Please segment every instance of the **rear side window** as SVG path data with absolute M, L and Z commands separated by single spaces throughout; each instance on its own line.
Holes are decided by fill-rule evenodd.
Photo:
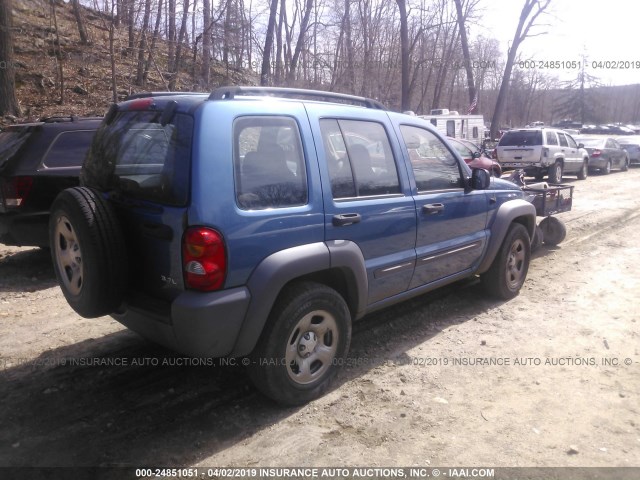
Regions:
M 78 130 L 61 133 L 55 138 L 44 157 L 41 168 L 47 169 L 52 168 L 81 167 L 96 130 Z
M 333 199 L 383 195 L 400 193 L 400 186 L 395 162 L 385 128 L 380 123 L 365 121 L 322 119 L 320 123 L 326 154 L 326 159 L 331 182 Z
M 308 197 L 305 162 L 299 130 L 296 121 L 289 117 L 263 116 L 237 118 L 234 124 L 234 170 L 237 204 L 245 210 L 276 208 L 305 205 Z
M 499 142 L 498 146 L 538 146 L 542 145 L 542 131 L 538 130 L 533 131 L 507 131 L 502 137 Z
M 546 131 L 546 141 L 547 145 L 558 145 L 558 141 L 555 132 L 551 131 Z
M 81 174 L 82 181 L 89 186 L 94 186 L 102 190 L 115 190 L 136 198 L 157 202 L 163 204 L 181 206 L 188 202 L 193 118 L 184 114 L 176 114 L 170 123 L 164 126 L 160 124 L 161 111 L 123 111 L 109 124 L 103 124 L 96 133 Z

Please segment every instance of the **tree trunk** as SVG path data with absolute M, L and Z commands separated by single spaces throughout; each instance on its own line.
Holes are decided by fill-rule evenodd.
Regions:
M 278 0 L 271 0 L 270 9 L 270 13 L 268 23 L 262 62 L 260 80 L 261 86 L 267 86 L 269 83 L 269 78 L 271 71 L 270 66 L 271 52 L 273 45 L 273 40 L 276 21 L 276 16 L 278 4 Z
M 410 64 L 408 26 L 408 22 L 406 4 L 405 0 L 396 0 L 399 9 L 400 17 L 400 30 L 401 52 L 401 111 L 405 111 L 410 110 L 410 93 L 409 88 Z
M 276 49 L 275 70 L 274 74 L 275 78 L 275 84 L 280 85 L 282 80 L 283 72 L 283 58 L 282 60 L 283 42 L 282 33 L 285 16 L 286 8 L 286 0 L 281 0 L 280 7 L 279 15 L 277 24 L 276 41 Z
M 465 25 L 466 19 L 463 13 L 462 6 L 462 0 L 454 0 L 456 8 L 462 48 L 465 70 L 466 70 L 467 82 L 469 101 L 469 105 L 472 106 L 476 97 L 476 89 L 474 83 L 474 79 L 471 61 L 468 41 L 466 29 Z M 472 113 L 472 109 L 468 113 Z
M 128 0 L 128 16 L 127 20 L 128 26 L 128 48 L 129 52 L 133 55 L 133 51 L 135 46 L 135 32 L 134 28 L 135 24 L 135 15 L 134 0 Z
M 287 81 L 288 85 L 293 85 L 295 78 L 297 65 L 303 48 L 307 30 L 308 28 L 310 16 L 313 6 L 314 0 L 307 0 L 305 10 L 301 24 L 299 33 L 294 53 L 291 62 L 288 74 Z
M 151 44 L 145 65 L 143 76 L 143 85 L 146 85 L 148 76 L 148 73 L 152 59 L 152 55 L 155 49 L 156 44 L 159 33 L 160 24 L 162 15 L 163 0 L 159 0 L 158 3 L 157 17 L 156 18 L 153 36 Z
M 140 39 L 138 51 L 136 82 L 137 85 L 143 85 L 144 77 L 145 57 L 145 53 L 147 42 L 147 33 L 151 8 L 151 0 L 145 0 L 145 6 L 142 30 L 140 34 Z
M 110 55 L 111 77 L 112 98 L 112 102 L 117 103 L 118 99 L 117 92 L 116 66 L 115 53 L 115 27 L 116 29 L 115 21 L 113 17 L 114 4 L 112 0 L 112 18 L 111 22 L 109 26 L 109 49 Z
M 168 28 L 168 55 L 167 70 L 171 72 L 173 71 L 173 66 L 175 58 L 176 38 L 176 0 L 168 0 L 168 5 L 169 9 L 168 16 L 169 23 Z
M 0 116 L 7 115 L 21 116 L 22 113 L 15 92 L 15 72 L 13 56 L 13 42 L 11 30 L 12 24 L 12 4 L 11 0 L 2 0 L 0 3 L 0 58 L 4 63 L 4 68 L 0 68 Z
M 60 41 L 58 24 L 57 21 L 57 15 L 56 6 L 55 2 L 51 2 L 51 7 L 52 15 L 54 22 L 54 26 L 56 34 L 56 45 L 57 43 L 56 62 L 58 71 L 60 92 L 59 104 L 64 106 L 65 100 L 65 82 L 64 77 L 63 58 Z
M 77 25 L 80 37 L 80 42 L 82 45 L 86 45 L 89 43 L 88 38 L 81 11 L 81 7 L 79 1 L 80 0 L 72 0 L 73 10 Z
M 211 29 L 212 23 L 211 21 L 210 0 L 203 0 L 203 14 L 204 18 L 203 29 L 203 38 L 202 43 L 203 49 L 202 72 L 202 80 L 205 87 L 209 86 L 210 77 L 211 35 Z
M 187 23 L 189 11 L 189 0 L 184 0 L 183 7 L 183 13 L 181 26 L 177 41 L 175 56 L 174 68 L 172 70 L 172 76 L 169 85 L 171 91 L 175 90 L 178 76 L 181 67 L 183 44 L 187 31 Z
M 344 21 L 344 30 L 345 44 L 347 63 L 348 74 L 347 77 L 347 91 L 352 94 L 355 93 L 354 70 L 354 50 L 352 37 L 351 20 L 351 10 L 350 8 L 351 0 L 345 0 Z

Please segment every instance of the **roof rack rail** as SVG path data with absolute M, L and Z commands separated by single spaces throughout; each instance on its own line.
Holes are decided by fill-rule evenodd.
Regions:
M 202 95 L 206 92 L 177 92 L 158 91 L 156 92 L 143 92 L 135 93 L 128 95 L 125 99 L 125 101 L 142 98 L 155 97 L 169 96 L 190 95 Z
M 209 100 L 231 100 L 237 96 L 248 95 L 265 96 L 288 97 L 305 97 L 315 99 L 337 100 L 350 103 L 364 106 L 368 108 L 383 110 L 388 110 L 381 102 L 369 98 L 352 95 L 333 92 L 314 90 L 292 88 L 274 87 L 246 86 L 230 86 L 216 88 L 209 96 Z

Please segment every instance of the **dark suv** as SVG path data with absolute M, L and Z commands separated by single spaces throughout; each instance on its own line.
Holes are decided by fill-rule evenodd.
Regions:
M 49 208 L 59 192 L 67 188 L 78 185 L 80 169 L 94 134 L 103 118 L 53 117 L 39 122 L 13 125 L 3 128 L 0 132 L 0 242 L 8 245 L 48 247 L 48 230 Z
M 301 404 L 322 394 L 349 349 L 352 322 L 369 313 L 466 277 L 478 275 L 489 292 L 504 300 L 517 295 L 526 277 L 530 256 L 530 241 L 535 225 L 535 210 L 515 184 L 491 178 L 486 170 L 471 170 L 429 123 L 414 116 L 388 112 L 374 100 L 318 91 L 232 87 L 215 90 L 211 95 L 150 94 L 113 106 L 96 135 L 81 174 L 83 186 L 61 192 L 53 206 L 50 227 L 52 254 L 58 279 L 70 306 L 87 318 L 108 314 L 149 339 L 191 356 L 241 357 L 257 387 L 283 404 Z

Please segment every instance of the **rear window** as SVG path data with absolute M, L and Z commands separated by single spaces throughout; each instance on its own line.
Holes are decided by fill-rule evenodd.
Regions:
M 535 131 L 509 131 L 504 134 L 500 140 L 498 146 L 538 146 L 542 145 L 542 131 L 537 130 Z
M 33 130 L 32 128 L 21 128 L 19 129 L 11 129 L 3 131 L 0 131 L 0 171 L 4 168 L 8 162 L 20 149 L 26 142 Z
M 97 131 L 82 172 L 82 180 L 84 184 L 96 187 L 104 191 L 115 190 L 136 198 L 157 202 L 163 204 L 180 206 L 188 204 L 189 182 L 193 119 L 190 115 L 176 114 L 171 122 L 164 126 L 160 124 L 161 111 L 126 111 L 118 114 L 111 124 L 103 124 Z
M 579 139 L 579 142 L 583 144 L 586 147 L 600 147 L 602 143 L 602 139 L 592 138 L 585 138 L 583 139 Z

